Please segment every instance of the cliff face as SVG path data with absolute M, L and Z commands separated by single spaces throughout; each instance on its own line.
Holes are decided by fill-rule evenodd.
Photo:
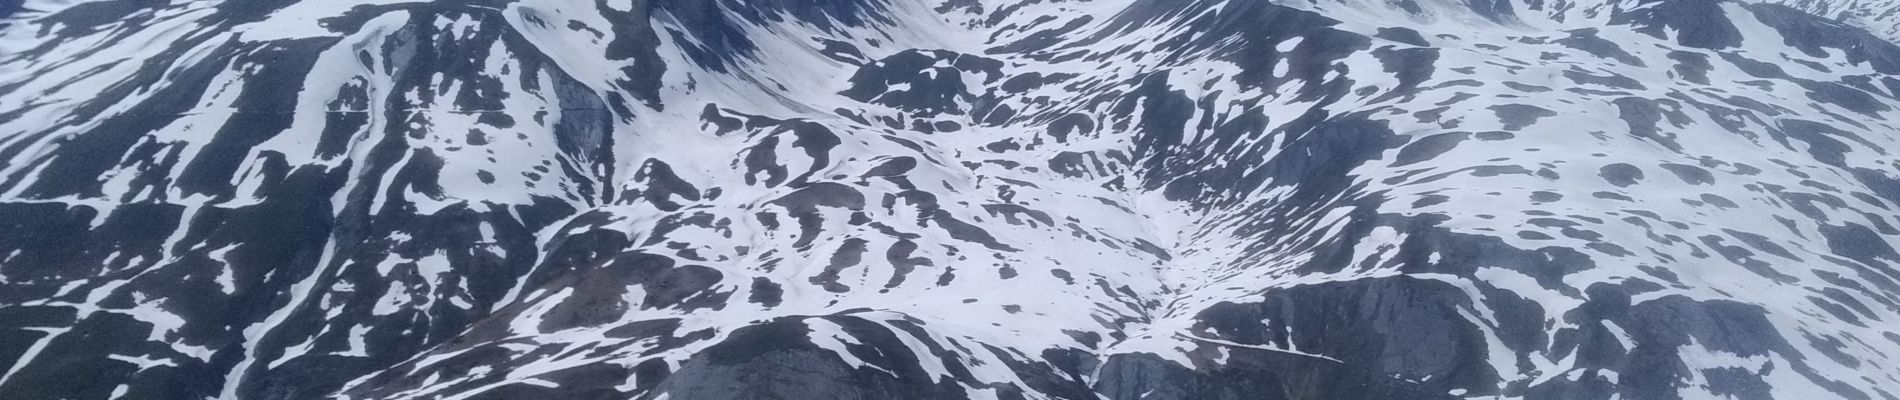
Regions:
M 1813 2 L 1482 0 L 931 0 L 569 0 L 153 2 L 28 0 L 0 28 L 0 397 L 30 399 L 926 399 L 1701 399 L 1900 399 L 1900 174 L 1899 47 L 1875 24 L 1839 22 Z

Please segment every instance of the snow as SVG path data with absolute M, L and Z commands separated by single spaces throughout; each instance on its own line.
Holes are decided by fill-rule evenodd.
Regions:
M 367 5 L 295 2 L 237 26 L 214 25 L 202 1 L 156 10 L 144 27 L 121 21 L 0 66 L 0 110 L 23 110 L 0 121 L 0 178 L 0 206 L 54 204 L 97 210 L 90 231 L 133 203 L 183 207 L 178 229 L 154 241 L 156 260 L 123 246 L 100 250 L 122 272 L 35 277 L 0 269 L 0 281 L 60 288 L 34 305 L 130 315 L 154 326 L 149 337 L 184 356 L 108 355 L 141 367 L 198 363 L 226 350 L 183 335 L 203 329 L 172 308 L 181 295 L 149 290 L 147 280 L 202 255 L 214 261 L 205 298 L 221 307 L 243 292 L 272 290 L 265 312 L 237 321 L 243 357 L 222 378 L 231 383 L 315 354 L 321 336 L 328 355 L 403 361 L 329 377 L 359 398 L 469 398 L 509 384 L 555 388 L 587 386 L 562 372 L 604 362 L 628 367 L 655 360 L 675 371 L 737 330 L 786 317 L 805 323 L 811 343 L 848 364 L 897 375 L 846 350 L 875 343 L 841 328 L 852 317 L 893 334 L 927 376 L 966 388 L 1027 387 L 1013 361 L 1041 365 L 1044 350 L 1078 351 L 1099 359 L 1147 352 L 1189 368 L 1220 367 L 1240 348 L 1340 361 L 1355 350 L 1276 348 L 1202 330 L 1210 308 L 1406 276 L 1445 285 L 1456 311 L 1447 323 L 1475 329 L 1470 345 L 1503 386 L 1582 377 L 1567 349 L 1517 349 L 1504 344 L 1507 291 L 1542 314 L 1535 336 L 1600 325 L 1631 349 L 1643 332 L 1612 320 L 1573 320 L 1594 284 L 1628 290 L 1632 304 L 1679 298 L 1758 306 L 1794 352 L 1741 358 L 1702 342 L 1675 349 L 1693 369 L 1726 365 L 1760 372 L 1778 397 L 1827 397 L 1791 363 L 1831 376 L 1868 376 L 1844 385 L 1871 389 L 1900 381 L 1894 366 L 1867 356 L 1859 369 L 1836 362 L 1806 336 L 1841 338 L 1849 355 L 1900 351 L 1878 338 L 1894 310 L 1875 307 L 1855 325 L 1810 300 L 1827 287 L 1868 305 L 1889 299 L 1865 260 L 1844 255 L 1830 231 L 1851 222 L 1879 231 L 1895 217 L 1879 186 L 1848 167 L 1894 176 L 1893 100 L 1875 68 L 1836 49 L 1811 56 L 1738 3 L 1721 6 L 1745 40 L 1733 49 L 1694 49 L 1613 22 L 1611 15 L 1657 4 L 1593 0 L 1492 18 L 1457 0 L 1421 0 L 1418 14 L 1374 0 L 1253 3 L 1181 1 L 1182 14 L 1142 19 L 1131 0 L 986 5 L 985 12 L 937 11 L 934 4 L 895 2 L 861 26 L 791 14 L 729 19 L 725 32 L 750 44 L 714 69 L 689 54 L 733 39 L 697 35 L 702 18 L 660 10 L 648 17 L 656 59 L 629 59 L 610 11 L 630 11 L 630 2 L 592 8 L 551 0 L 446 12 L 414 7 L 381 12 L 351 30 L 324 21 Z M 209 68 L 212 79 L 178 119 L 124 137 L 179 160 L 128 151 L 100 156 L 97 191 L 41 195 L 33 189 L 76 144 L 176 84 L 163 79 L 108 102 L 93 98 L 135 77 L 143 64 L 174 78 L 193 67 Z M 255 237 L 227 239 L 205 231 L 231 215 L 274 205 L 282 166 L 341 183 L 307 194 L 328 204 L 330 231 L 291 266 L 232 265 Z M 283 63 L 223 53 L 306 38 L 327 41 L 295 85 L 286 128 L 240 144 L 218 135 L 246 112 L 250 79 Z M 551 328 L 542 323 L 558 305 L 593 299 L 578 282 L 636 252 L 673 261 L 625 281 L 625 312 L 586 326 Z M 1332 21 L 1281 37 L 1250 26 L 1193 25 L 1264 4 L 1317 13 Z M 878 60 L 909 50 L 930 50 L 929 69 L 891 72 L 884 92 L 864 102 L 843 95 L 862 60 Z M 1332 58 L 1306 53 L 1332 32 L 1363 36 L 1391 26 L 1415 29 L 1430 46 L 1369 39 L 1369 48 Z M 1389 147 L 1333 142 L 1298 124 L 1316 116 L 1331 124 L 1362 118 L 1391 131 Z M 1866 76 L 1874 112 L 1818 99 L 1802 82 L 1844 82 Z M 366 339 L 384 318 L 415 312 L 406 328 L 431 335 L 419 349 L 392 349 Z M 51 42 L 31 12 L 0 34 L 0 54 Z M 906 96 L 936 95 L 935 78 L 954 78 L 968 90 L 943 97 L 956 109 L 922 112 L 893 105 Z M 786 199 L 815 187 L 845 188 L 864 205 L 818 204 L 801 216 Z M 1840 161 L 1784 125 L 1798 119 L 1840 128 Z M 1556 42 L 1587 27 L 1644 66 Z M 1795 7 L 1850 9 L 1850 23 L 1882 30 L 1869 2 L 1790 1 Z M 457 355 L 492 346 L 512 355 L 465 371 L 444 366 Z M 1776 63 L 1790 79 L 1762 79 L 1723 59 L 1723 54 Z M 679 329 L 649 337 L 612 337 L 613 328 L 677 318 Z M 422 43 L 457 44 L 470 60 L 420 60 Z M 1655 135 L 1641 136 L 1628 101 L 1655 103 Z M 1683 78 L 1680 57 L 1709 57 L 1706 86 Z M 1601 171 L 1615 163 L 1645 171 L 1637 185 L 1612 184 Z M 230 162 L 231 176 L 187 176 L 206 157 Z M 1402 65 L 1380 53 L 1435 50 L 1429 65 Z M 176 183 L 190 178 L 228 184 L 230 193 L 196 193 Z M 1549 110 L 1529 123 L 1494 110 L 1501 104 Z M 1053 121 L 1073 115 L 1091 122 L 1057 142 Z M 1714 182 L 1687 182 L 1662 165 L 1697 166 Z M 374 372 L 416 378 L 386 391 L 367 382 Z M 1628 78 L 1642 88 L 1577 81 L 1575 73 Z M 1445 150 L 1411 147 L 1444 133 L 1466 136 Z M 1013 93 L 1005 82 L 1032 73 L 1049 82 Z M 1 385 L 49 345 L 42 338 L 0 380 Z M 1411 66 L 1431 73 L 1414 91 L 1401 91 Z M 741 123 L 728 131 L 700 115 L 708 109 Z M 13 249 L 0 264 L 34 262 L 35 252 Z M 1265 121 L 1258 131 L 1222 128 L 1244 117 Z M 274 350 L 248 347 L 270 337 L 298 338 Z M 436 332 L 455 332 L 480 341 L 447 345 Z M 1008 50 L 1028 38 L 1055 43 L 1038 50 Z M 963 67 L 994 61 L 1000 80 Z M 629 376 L 610 385 L 626 392 L 647 384 Z M 1682 377 L 1691 386 L 1712 384 L 1698 369 Z M 830 45 L 851 46 L 862 55 L 828 56 Z M 907 172 L 882 170 L 900 158 L 916 161 Z M 1785 278 L 1764 277 L 1750 262 L 1766 263 Z M 61 9 L 72 4 L 35 0 L 29 9 Z M 332 119 L 361 115 L 365 126 L 342 126 Z M 1133 90 L 1157 76 L 1159 95 Z M 1452 389 L 1455 396 L 1496 389 L 1482 385 Z M 207 396 L 243 397 L 238 384 Z M 340 143 L 341 153 L 317 153 L 319 143 Z M 1802 197 L 1836 199 L 1798 210 Z M 1719 254 L 1715 239 L 1748 255 Z M 955 122 L 956 131 L 910 127 Z M 637 61 L 666 68 L 628 72 Z M 601 137 L 574 126 L 600 123 Z M 1006 105 L 1014 117 L 981 113 Z

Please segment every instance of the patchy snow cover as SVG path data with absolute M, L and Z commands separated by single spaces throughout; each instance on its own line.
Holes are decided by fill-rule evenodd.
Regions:
M 507 398 L 1498 399 L 1899 398 L 1900 245 L 1900 138 L 1894 135 L 1900 63 L 1887 1 L 1543 0 L 1034 0 L 174 2 L 29 0 L 0 26 L 0 321 L 0 392 L 18 398 L 449 399 Z

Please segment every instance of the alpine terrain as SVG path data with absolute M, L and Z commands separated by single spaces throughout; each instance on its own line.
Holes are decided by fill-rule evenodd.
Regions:
M 0 0 L 0 191 L 0 399 L 1566 399 L 1900 400 L 1900 1 L 1885 0 Z

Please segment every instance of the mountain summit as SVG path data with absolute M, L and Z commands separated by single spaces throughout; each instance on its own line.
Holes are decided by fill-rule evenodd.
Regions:
M 1526 399 L 1900 399 L 1900 128 L 1900 5 L 1886 0 L 560 0 L 326 1 L 0 0 L 0 90 L 0 399 Z

